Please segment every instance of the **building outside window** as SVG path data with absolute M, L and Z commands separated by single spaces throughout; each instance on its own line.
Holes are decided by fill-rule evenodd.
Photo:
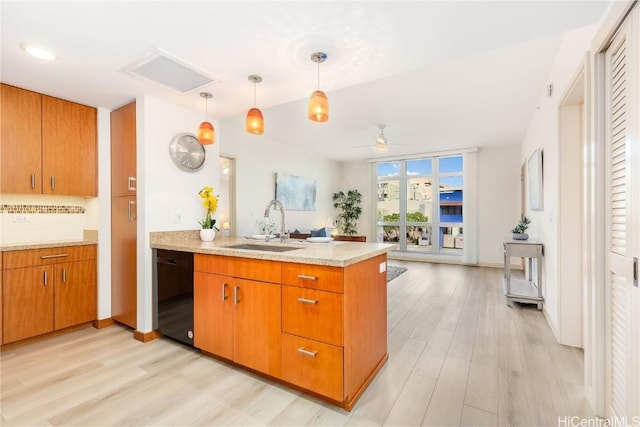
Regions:
M 464 199 L 463 194 L 463 156 L 432 157 L 377 163 L 377 241 L 382 242 L 393 242 L 399 244 L 399 251 L 404 252 L 461 255 L 464 243 L 463 222 Z

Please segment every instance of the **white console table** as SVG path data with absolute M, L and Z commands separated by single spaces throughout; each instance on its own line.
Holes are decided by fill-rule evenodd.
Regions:
M 541 311 L 543 301 L 541 284 L 542 272 L 543 243 L 531 239 L 525 240 L 514 240 L 510 238 L 503 239 L 504 257 L 504 267 L 503 290 L 507 298 L 508 305 L 511 306 L 513 301 L 525 303 L 530 303 L 537 304 L 537 309 Z M 523 279 L 511 277 L 510 258 L 513 257 L 528 258 L 528 265 L 529 277 Z M 533 280 L 532 260 L 536 259 L 537 274 L 536 275 L 536 281 Z

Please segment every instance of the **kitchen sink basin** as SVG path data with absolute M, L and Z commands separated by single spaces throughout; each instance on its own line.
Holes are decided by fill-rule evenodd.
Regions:
M 226 246 L 229 248 L 238 249 L 257 250 L 261 251 L 278 252 L 284 252 L 301 249 L 302 248 L 296 247 L 278 246 L 272 245 L 250 244 L 235 244 L 237 245 Z

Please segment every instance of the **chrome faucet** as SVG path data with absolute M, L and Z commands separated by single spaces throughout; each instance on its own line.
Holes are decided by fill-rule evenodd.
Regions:
M 282 203 L 276 199 L 272 199 L 267 205 L 265 209 L 264 215 L 265 219 L 269 217 L 269 213 L 271 206 L 274 206 L 276 210 L 280 209 L 281 215 L 281 219 L 280 238 L 281 242 L 285 242 L 287 235 L 285 231 L 285 209 Z

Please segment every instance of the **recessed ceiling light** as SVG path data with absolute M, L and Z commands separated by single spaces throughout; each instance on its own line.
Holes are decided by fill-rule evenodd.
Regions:
M 24 43 L 21 44 L 21 48 L 31 55 L 38 58 L 46 60 L 53 60 L 57 58 L 55 54 L 49 50 L 44 48 Z

